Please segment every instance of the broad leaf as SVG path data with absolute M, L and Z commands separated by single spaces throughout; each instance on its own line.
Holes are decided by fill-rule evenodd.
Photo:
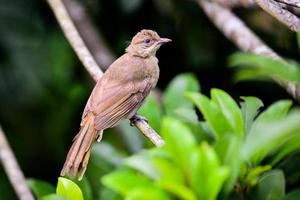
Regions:
M 89 181 L 86 177 L 82 177 L 84 178 L 80 181 L 76 180 L 76 182 L 75 182 L 79 187 L 82 191 L 82 192 L 84 199 L 85 200 L 92 200 L 92 190 L 91 185 Z
M 171 200 L 171 199 L 167 193 L 160 189 L 155 187 L 147 187 L 143 188 L 137 188 L 131 191 L 130 191 L 125 200 Z
M 260 55 L 245 53 L 237 53 L 231 56 L 229 65 L 232 67 L 241 66 L 253 67 L 257 71 L 257 75 L 263 75 L 285 81 L 289 81 L 297 83 L 300 83 L 300 70 L 295 64 L 286 62 L 278 59 L 276 60 L 272 58 Z M 253 78 L 255 78 L 256 74 L 252 73 Z M 243 70 L 243 67 L 242 69 L 239 70 Z
M 161 158 L 155 157 L 157 158 L 153 158 L 153 162 L 154 166 L 158 169 L 160 178 L 159 177 L 159 181 L 164 181 L 171 182 L 176 185 L 181 185 L 185 183 L 185 178 L 183 172 L 176 163 L 173 162 L 177 162 L 169 159 Z
M 283 200 L 299 200 L 300 198 L 300 189 L 296 189 L 298 190 L 295 190 L 291 192 L 290 192 L 285 196 Z
M 26 181 L 28 183 L 36 198 L 39 198 L 46 195 L 53 193 L 55 193 L 55 187 L 48 183 L 44 181 L 35 179 L 30 179 Z
M 211 92 L 211 97 L 214 102 L 218 105 L 221 111 L 227 120 L 227 121 L 236 134 L 242 138 L 244 134 L 244 123 L 242 114 L 240 109 L 235 101 L 225 92 L 219 89 L 212 89 Z
M 131 170 L 127 170 L 123 169 L 125 170 L 118 170 L 104 176 L 103 176 L 101 180 L 103 185 L 123 195 L 123 196 L 127 196 L 130 192 L 138 188 L 142 188 L 153 187 L 153 183 L 150 180 L 145 177 L 141 175 L 139 175 L 135 172 Z
M 224 184 L 224 192 L 229 193 L 234 187 L 238 178 L 240 171 L 240 166 L 242 162 L 240 153 L 241 149 L 242 141 L 237 135 L 228 135 L 215 142 L 215 150 L 223 165 L 229 166 L 231 170 L 231 174 L 230 175 Z
M 256 121 L 254 122 L 257 123 L 263 123 L 270 122 L 278 120 L 285 118 L 292 105 L 292 101 L 288 100 L 281 100 L 272 104 L 264 111 L 258 116 Z
M 151 179 L 156 180 L 159 178 L 159 171 L 155 168 L 149 155 L 148 156 L 146 152 L 142 152 L 144 153 L 137 154 L 125 159 L 124 163 L 125 165 L 134 169 L 142 173 Z
M 272 160 L 271 164 L 274 165 L 286 156 L 294 151 L 298 149 L 300 149 L 300 135 L 296 135 L 288 140 L 288 142 L 283 145 L 276 154 Z
M 174 195 L 180 199 L 185 200 L 197 200 L 197 198 L 193 191 L 188 187 L 182 184 L 177 184 L 171 181 L 165 180 L 163 179 L 159 181 L 158 184 L 160 187 Z
M 167 114 L 172 115 L 176 110 L 177 109 L 181 107 L 189 108 L 193 108 L 193 106 L 191 102 L 184 96 L 184 93 L 188 91 L 197 92 L 200 90 L 198 81 L 194 75 L 188 73 L 186 74 L 182 74 L 175 77 L 169 84 L 164 94 L 164 101 Z
M 194 191 L 196 191 L 199 199 L 211 200 L 215 200 L 217 196 L 221 189 L 224 182 L 228 176 L 230 171 L 228 167 L 221 166 L 216 153 L 214 151 L 208 144 L 202 143 L 200 147 L 192 154 L 192 158 L 190 166 L 191 178 L 191 185 Z
M 263 107 L 263 102 L 259 99 L 256 97 L 249 96 L 247 97 L 242 97 L 240 98 L 244 101 L 240 102 L 240 103 L 243 116 L 245 127 L 246 133 L 249 133 L 250 130 L 255 118 L 257 115 L 260 108 Z
M 268 172 L 261 177 L 255 189 L 252 193 L 251 196 L 253 196 L 253 199 L 262 200 L 282 200 L 285 194 L 285 181 L 283 172 L 280 170 L 275 170 Z
M 74 182 L 70 180 L 65 178 L 59 177 L 57 186 L 56 190 L 56 194 L 60 195 L 69 199 L 76 200 L 83 200 L 83 196 L 81 191 L 80 189 Z
M 210 100 L 205 96 L 199 93 L 191 92 L 189 92 L 185 94 L 196 106 L 201 112 L 202 113 L 210 128 L 215 135 L 217 139 L 222 137 L 227 134 L 233 132 L 233 130 L 225 117 L 221 111 L 219 107 L 215 102 Z
M 193 152 L 196 147 L 196 141 L 191 131 L 186 125 L 174 118 L 169 117 L 165 117 L 162 122 L 162 126 L 161 133 L 166 142 L 165 146 L 164 147 L 170 154 L 175 162 L 181 167 L 183 171 L 187 172 L 189 168 L 189 161 L 191 153 Z
M 158 131 L 160 127 L 161 118 L 162 112 L 161 114 L 161 109 L 158 102 L 154 99 L 153 94 L 152 92 L 151 95 L 148 96 L 145 102 L 142 107 L 138 110 L 138 113 L 146 118 L 151 126 L 153 128 L 157 131 Z
M 286 142 L 290 138 L 298 134 L 300 130 L 300 111 L 294 111 L 287 116 L 283 119 L 277 120 L 273 122 L 268 122 L 262 123 L 264 122 L 257 123 L 248 136 L 247 136 L 245 144 L 242 150 L 242 154 L 245 161 L 251 161 L 255 163 L 259 162 L 267 155 L 271 152 L 277 149 Z
M 244 181 L 247 182 L 248 185 L 252 186 L 256 185 L 259 178 L 261 174 L 262 174 L 267 171 L 271 170 L 271 166 L 269 165 L 265 166 L 258 166 L 250 169 Z

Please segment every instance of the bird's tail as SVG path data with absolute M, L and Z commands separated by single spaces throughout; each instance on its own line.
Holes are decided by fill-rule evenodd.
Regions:
M 78 179 L 81 180 L 85 172 L 90 155 L 91 147 L 94 140 L 96 136 L 97 131 L 94 126 L 94 117 L 93 113 L 88 113 L 84 118 L 81 123 L 81 127 L 79 133 L 74 137 L 72 146 L 71 147 L 69 151 L 65 162 L 63 168 L 61 172 L 61 176 L 68 175 L 72 178 L 74 178 L 78 175 Z M 102 136 L 102 130 L 101 133 L 97 133 L 101 136 Z

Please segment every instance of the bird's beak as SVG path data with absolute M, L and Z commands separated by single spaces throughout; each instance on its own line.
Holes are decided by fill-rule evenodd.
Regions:
M 167 43 L 173 41 L 171 39 L 167 38 L 160 38 L 158 42 L 158 44 L 162 44 Z

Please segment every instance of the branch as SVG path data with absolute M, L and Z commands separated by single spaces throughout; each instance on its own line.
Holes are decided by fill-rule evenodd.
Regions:
M 293 31 L 297 32 L 300 31 L 300 19 L 295 15 L 289 11 L 285 9 L 283 9 L 280 3 L 270 0 L 256 0 L 257 4 L 263 9 L 274 17 L 279 21 L 287 26 Z M 290 0 L 291 5 L 293 2 Z M 289 0 L 285 0 L 283 1 L 287 1 Z
M 59 23 L 66 37 L 71 44 L 77 55 L 87 70 L 95 81 L 99 80 L 103 73 L 88 50 L 70 17 L 62 1 L 60 0 L 47 0 L 55 15 L 57 20 Z M 140 121 L 133 123 L 148 139 L 152 141 L 154 145 L 159 146 L 165 142 L 160 138 L 159 134 L 154 131 L 149 125 L 148 123 L 144 123 Z
M 63 0 L 63 2 L 70 16 L 70 17 L 78 31 L 81 37 L 95 59 L 97 63 L 101 68 L 104 71 L 108 68 L 111 63 L 115 60 L 115 57 L 108 47 L 106 43 L 101 35 L 95 28 L 92 23 L 83 6 L 78 1 L 74 0 Z
M 298 0 L 274 0 L 280 3 L 288 5 L 296 8 L 300 8 L 300 1 Z
M 27 184 L 23 174 L 18 164 L 13 152 L 8 143 L 4 133 L 0 125 L 0 160 L 2 163 L 5 171 L 9 179 L 9 180 L 13 187 L 19 199 L 24 200 L 34 200 L 34 198 Z
M 217 3 L 211 2 L 208 0 L 197 0 L 199 5 L 200 5 L 206 14 L 219 30 L 230 40 L 239 48 L 243 51 L 261 55 L 272 57 L 272 58 L 281 60 L 284 62 L 282 58 L 278 55 L 269 47 L 260 40 L 243 22 L 228 9 L 222 6 Z M 274 79 L 278 84 L 285 88 L 288 93 L 295 99 L 300 103 L 300 86 L 292 83 L 288 83 L 284 82 Z
M 257 5 L 255 1 L 256 0 L 212 0 L 212 1 L 220 4 L 225 7 L 231 7 L 229 8 L 239 7 L 243 7 L 247 8 L 254 7 Z
M 61 0 L 48 0 L 48 3 L 52 9 L 66 37 L 82 63 L 89 73 L 90 73 L 94 80 L 98 80 L 98 78 L 102 76 L 103 73 L 98 66 L 96 62 L 87 48 L 84 43 L 69 16 Z

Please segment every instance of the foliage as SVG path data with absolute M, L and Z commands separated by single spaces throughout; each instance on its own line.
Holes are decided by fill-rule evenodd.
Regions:
M 239 67 L 235 75 L 235 80 L 238 81 L 250 79 L 270 79 L 270 78 L 274 80 L 281 81 L 281 83 L 285 83 L 289 82 L 294 83 L 298 85 L 300 84 L 300 65 L 298 62 L 290 60 L 289 61 L 276 58 L 271 58 L 266 56 L 254 54 L 244 53 L 235 53 L 230 57 L 229 62 L 229 66 L 234 67 Z M 298 33 L 297 35 L 299 50 L 300 48 L 300 33 Z
M 281 169 L 277 169 L 278 163 L 282 163 L 286 157 L 300 148 L 299 142 L 300 120 L 300 111 L 296 109 L 290 110 L 292 103 L 288 100 L 277 101 L 261 111 L 263 104 L 257 97 L 241 97 L 240 107 L 226 92 L 219 89 L 211 89 L 211 99 L 200 93 L 197 81 L 191 74 L 182 74 L 175 78 L 167 88 L 164 97 L 164 103 L 162 107 L 151 97 L 141 110 L 150 119 L 156 119 L 159 131 L 166 142 L 165 146 L 141 151 L 113 164 L 119 167 L 101 178 L 101 182 L 108 189 L 102 189 L 101 199 L 140 199 L 150 200 L 159 199 L 165 200 L 178 199 L 190 200 L 203 199 L 212 200 L 222 198 L 234 199 L 238 198 L 251 199 L 295 199 L 299 197 L 298 191 L 286 193 L 286 182 L 288 178 Z M 86 185 L 83 194 L 75 183 L 65 178 L 59 178 L 56 194 L 50 194 L 53 189 L 46 184 L 36 180 L 30 180 L 30 184 L 36 196 L 42 199 L 62 198 L 77 199 L 92 199 Z M 198 121 L 193 103 L 203 116 L 203 121 Z M 184 88 L 178 89 L 178 93 L 172 91 L 180 81 Z M 169 99 L 180 99 L 181 104 L 175 104 Z M 110 156 L 99 158 L 112 162 Z M 193 113 L 194 117 L 190 118 L 186 117 L 186 113 Z M 149 107 L 153 107 L 154 112 L 145 112 Z M 175 112 L 179 110 L 186 110 L 186 112 Z M 179 97 L 183 94 L 186 98 Z
M 295 135 L 298 112 L 294 109 L 290 110 L 291 102 L 277 100 L 291 98 L 281 88 L 274 84 L 250 81 L 234 85 L 231 80 L 232 74 L 236 72 L 236 80 L 271 77 L 281 80 L 290 80 L 299 83 L 299 63 L 290 60 L 283 63 L 250 55 L 234 54 L 230 63 L 237 67 L 228 70 L 224 62 L 236 47 L 224 38 L 193 1 L 170 0 L 160 1 L 124 0 L 110 1 L 98 0 L 80 1 L 91 18 L 96 30 L 100 32 L 115 57 L 120 57 L 134 33 L 143 28 L 155 29 L 161 36 L 172 38 L 172 44 L 164 47 L 157 54 L 161 72 L 158 89 L 165 92 L 151 95 L 139 112 L 147 117 L 152 127 L 163 136 L 167 143 L 165 147 L 156 150 L 135 128 L 129 126 L 128 121 L 123 121 L 117 129 L 106 129 L 104 139 L 100 144 L 94 145 L 86 176 L 82 182 L 60 179 L 60 186 L 69 185 L 61 196 L 55 192 L 56 177 L 62 165 L 73 137 L 78 130 L 83 108 L 94 83 L 86 72 L 63 34 L 46 1 L 28 0 L 0 1 L 0 121 L 25 175 L 32 178 L 27 182 L 38 199 L 66 199 L 76 191 L 76 198 L 80 198 L 79 186 L 84 199 L 122 200 L 125 196 L 129 199 L 139 199 L 146 194 L 148 199 L 198 199 L 202 197 L 222 199 L 300 199 L 299 185 L 300 175 L 299 170 L 300 158 L 299 154 L 300 140 L 299 134 Z M 297 59 L 299 55 L 294 35 L 275 22 L 269 23 L 272 18 L 254 10 L 250 12 L 238 12 L 239 16 L 246 20 L 253 30 L 275 50 L 292 59 Z M 0 166 L 0 195 L 3 200 L 17 199 L 4 171 Z M 206 96 L 213 87 L 221 88 L 235 96 L 246 95 L 236 102 L 226 93 L 216 89 L 211 92 L 211 98 Z M 129 176 L 140 183 L 135 185 L 127 179 Z M 128 185 L 129 192 L 123 192 L 124 182 Z M 269 109 L 264 119 L 258 119 Z M 197 79 L 201 81 L 201 94 Z M 300 44 L 300 33 L 298 33 L 298 47 Z M 201 173 L 208 170 L 209 175 Z M 205 185 L 200 188 L 196 184 Z

